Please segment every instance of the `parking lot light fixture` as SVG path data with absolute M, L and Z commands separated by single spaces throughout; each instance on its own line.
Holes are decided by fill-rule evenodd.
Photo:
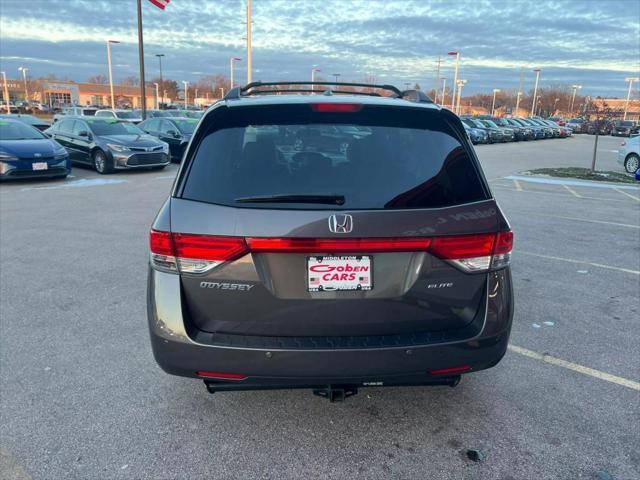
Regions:
M 162 57 L 166 56 L 163 54 L 155 54 L 159 61 L 159 71 L 160 85 L 164 88 L 163 78 L 162 67 Z M 164 103 L 164 96 L 163 94 L 163 98 L 161 102 L 159 102 L 160 104 Z M 164 89 L 163 92 L 164 93 Z
M 458 116 L 460 113 L 460 106 L 462 90 L 464 86 L 467 82 L 468 81 L 462 79 L 457 81 L 457 101 L 456 105 L 455 112 Z
M 188 88 L 189 82 L 187 81 L 182 81 L 182 82 L 184 86 L 184 103 L 185 109 L 187 109 L 188 103 Z
M 313 65 L 311 71 L 311 81 L 312 83 L 315 82 L 315 76 L 316 72 L 321 72 L 321 69 L 316 67 L 318 66 L 317 65 Z M 315 85 L 312 84 L 311 87 L 311 91 L 315 90 Z
M 493 89 L 493 99 L 492 106 L 491 115 L 494 116 L 495 110 L 496 94 L 500 92 L 502 90 L 498 89 Z
M 530 117 L 533 117 L 535 112 L 536 106 L 537 92 L 539 80 L 541 70 L 540 68 L 532 70 L 536 73 L 536 77 L 533 96 L 531 110 Z
M 455 64 L 453 86 L 454 84 L 454 89 L 452 97 L 451 110 L 455 112 L 456 104 L 456 96 L 455 91 L 458 84 L 458 72 L 460 53 L 459 51 L 449 51 L 448 55 L 456 57 Z
M 632 87 L 633 82 L 640 82 L 640 78 L 638 77 L 628 77 L 624 80 L 629 83 L 627 96 L 626 99 L 623 117 L 623 120 L 626 120 L 630 98 Z
M 339 73 L 333 73 L 332 75 L 334 76 L 335 80 L 335 81 L 337 84 L 339 77 L 342 75 Z
M 28 68 L 26 67 L 19 67 L 18 70 L 22 72 L 24 84 L 25 98 L 26 103 L 27 101 L 27 109 L 29 105 L 29 99 L 27 83 L 27 74 Z
M 232 88 L 235 86 L 234 83 L 234 62 L 242 60 L 240 57 L 236 57 L 232 56 L 231 58 L 230 56 L 230 88 Z
M 8 114 L 11 114 L 9 97 L 7 80 L 6 76 L 6 72 L 2 71 L 1 74 L 3 78 L 3 85 L 4 93 L 3 95 L 6 109 Z
M 574 104 L 577 90 L 581 89 L 583 87 L 580 85 L 574 85 L 576 84 L 572 85 L 573 93 L 572 91 L 572 96 L 569 108 L 569 116 L 571 116 L 573 111 Z
M 154 83 L 156 96 L 155 101 L 155 108 L 158 109 L 159 109 L 159 83 L 155 82 Z
M 442 94 L 440 104 L 442 106 L 444 106 L 445 102 L 446 88 L 446 81 L 447 81 L 446 77 L 441 80 L 443 81 L 442 88 Z M 437 100 L 436 98 L 436 102 L 437 104 Z
M 108 71 L 110 88 L 111 104 L 111 108 L 115 110 L 115 103 L 113 83 L 111 53 L 110 44 L 117 44 L 121 42 L 114 40 L 106 40 L 107 49 Z

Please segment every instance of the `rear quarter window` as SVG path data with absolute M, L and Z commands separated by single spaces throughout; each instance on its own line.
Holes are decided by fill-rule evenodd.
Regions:
M 300 203 L 246 203 L 246 197 L 278 195 L 344 195 L 345 203 L 339 206 L 331 205 L 330 209 L 409 209 L 445 207 L 484 200 L 488 197 L 477 163 L 469 153 L 470 145 L 461 143 L 459 136 L 442 113 L 421 108 L 408 108 L 365 106 L 357 113 L 314 113 L 308 104 L 261 107 L 225 107 L 211 113 L 198 132 L 195 149 L 178 193 L 182 198 L 216 204 L 248 208 L 327 209 L 327 205 Z

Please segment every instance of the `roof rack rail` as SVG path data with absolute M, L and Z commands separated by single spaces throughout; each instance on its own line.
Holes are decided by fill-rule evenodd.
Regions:
M 266 93 L 289 92 L 298 92 L 303 93 L 316 92 L 319 94 L 326 92 L 322 89 L 316 90 L 306 89 L 296 90 L 290 89 L 277 90 L 279 89 L 263 90 L 258 90 L 259 87 L 298 86 L 326 86 L 349 87 L 361 87 L 387 91 L 393 93 L 392 97 L 398 98 L 402 98 L 402 93 L 396 86 L 385 84 L 381 85 L 364 83 L 330 82 L 291 81 L 287 82 L 283 81 L 279 82 L 264 82 L 258 81 L 247 84 L 243 87 L 235 87 L 226 94 L 224 99 L 237 99 L 245 95 Z M 359 94 L 363 95 L 380 96 L 380 94 L 375 92 L 353 92 L 332 90 L 332 93 Z

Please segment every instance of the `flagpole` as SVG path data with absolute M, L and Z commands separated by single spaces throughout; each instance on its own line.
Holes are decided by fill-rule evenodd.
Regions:
M 142 13 L 141 0 L 137 0 L 137 9 L 138 31 L 139 62 L 140 70 L 140 98 L 141 116 L 142 120 L 146 120 L 146 101 L 145 82 L 144 59 L 143 38 Z

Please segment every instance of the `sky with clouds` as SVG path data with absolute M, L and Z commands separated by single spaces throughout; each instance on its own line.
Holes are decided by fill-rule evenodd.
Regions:
M 342 80 L 361 81 L 369 74 L 375 75 L 379 81 L 404 86 L 405 82 L 418 83 L 425 89 L 433 88 L 437 56 L 443 56 L 441 75 L 453 81 L 453 60 L 446 53 L 455 49 L 461 51 L 460 76 L 468 81 L 464 93 L 487 92 L 494 88 L 516 88 L 521 70 L 524 74 L 524 89 L 533 88 L 534 68 L 541 68 L 541 86 L 581 84 L 585 94 L 622 97 L 626 95 L 625 77 L 638 76 L 640 68 L 640 0 L 510 0 L 408 0 L 404 1 L 362 0 L 253 0 L 253 54 L 254 80 L 309 80 L 312 66 L 317 65 L 326 79 L 339 72 Z M 138 75 L 136 0 L 0 0 L 0 68 L 16 79 L 18 66 L 27 66 L 34 77 L 50 74 L 81 81 L 95 74 L 107 75 L 105 40 L 110 38 L 123 42 L 112 47 L 114 80 Z M 193 81 L 204 75 L 229 74 L 229 56 L 245 57 L 245 0 L 172 0 L 164 12 L 143 0 L 143 12 L 147 77 L 157 76 L 158 65 L 154 53 L 164 53 L 163 70 L 166 78 Z M 236 79 L 246 78 L 244 62 L 237 62 Z

